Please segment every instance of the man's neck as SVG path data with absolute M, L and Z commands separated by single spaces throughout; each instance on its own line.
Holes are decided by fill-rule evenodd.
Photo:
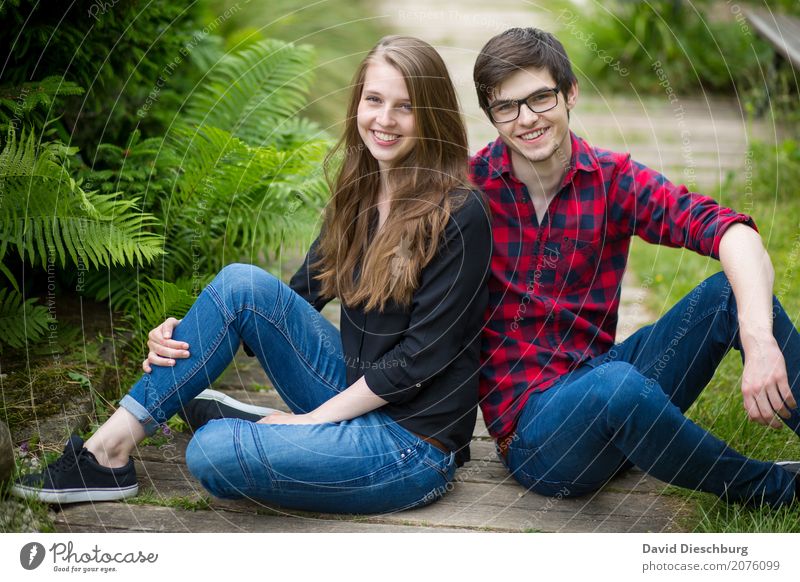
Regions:
M 531 161 L 515 151 L 511 150 L 512 173 L 516 179 L 525 184 L 531 196 L 535 199 L 550 200 L 558 191 L 571 163 L 571 143 L 567 143 L 546 160 L 535 162 Z

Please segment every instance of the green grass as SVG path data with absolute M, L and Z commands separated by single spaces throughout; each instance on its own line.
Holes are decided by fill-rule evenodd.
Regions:
M 203 511 L 211 508 L 211 504 L 210 497 L 206 496 L 200 497 L 190 496 L 163 497 L 152 491 L 142 491 L 135 497 L 124 500 L 124 504 L 133 505 L 160 506 L 189 511 Z
M 18 456 L 14 459 L 16 466 L 11 478 L 4 482 L 0 483 L 0 533 L 27 532 L 35 531 L 40 532 L 54 532 L 53 513 L 49 505 L 34 499 L 19 499 L 11 496 L 9 491 L 15 477 L 20 474 L 30 472 L 29 465 L 32 457 L 22 458 Z M 54 453 L 48 453 L 42 463 L 44 464 L 53 458 Z
M 789 178 L 800 171 L 796 144 L 788 145 L 777 155 L 758 145 L 754 158 L 751 194 L 744 173 L 720 191 L 726 194 L 710 193 L 723 204 L 748 213 L 754 217 L 773 263 L 776 273 L 774 290 L 788 313 L 796 320 L 800 311 L 800 200 L 789 190 L 794 184 Z M 707 388 L 688 412 L 689 417 L 745 455 L 764 460 L 800 459 L 800 439 L 787 428 L 774 430 L 749 422 L 743 409 L 740 389 L 742 366 L 739 352 L 732 351 L 724 360 Z M 721 270 L 721 265 L 717 261 L 699 256 L 688 251 L 655 246 L 636 240 L 633 245 L 629 264 L 641 281 L 650 281 L 649 306 L 654 313 L 661 315 L 705 278 Z M 705 532 L 800 532 L 800 504 L 779 511 L 746 508 L 721 502 L 713 496 L 679 490 L 696 505 L 694 530 Z
M 744 532 L 761 533 L 797 533 L 800 529 L 800 510 L 795 507 L 785 507 L 775 510 L 754 509 L 717 502 L 706 501 L 698 507 L 698 522 L 693 531 L 700 533 L 740 533 Z

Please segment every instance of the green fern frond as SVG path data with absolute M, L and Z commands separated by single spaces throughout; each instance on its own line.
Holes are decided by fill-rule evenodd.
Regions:
M 229 165 L 240 163 L 243 153 L 247 151 L 247 145 L 229 132 L 215 127 L 203 127 L 193 130 L 186 127 L 178 127 L 171 133 L 168 143 L 177 158 L 181 160 L 179 171 L 180 175 L 176 184 L 175 193 L 179 198 L 178 202 L 200 197 L 214 196 L 218 194 L 210 189 L 210 184 L 214 174 Z M 231 193 L 227 191 L 218 193 L 227 196 Z
M 21 294 L 14 290 L 0 287 L 0 352 L 4 344 L 14 348 L 22 348 L 26 342 L 35 342 L 42 338 L 48 329 L 48 324 L 52 322 L 47 308 L 36 304 L 36 297 L 25 300 Z
M 321 206 L 327 195 L 327 188 L 320 166 L 330 143 L 324 139 L 307 140 L 290 149 L 280 150 L 273 147 L 253 147 L 220 128 L 203 127 L 193 131 L 184 129 L 175 133 L 171 146 L 185 148 L 180 176 L 164 216 L 168 253 L 164 260 L 164 272 L 167 277 L 195 269 L 198 255 L 206 269 L 216 271 L 225 261 L 235 260 L 248 248 L 275 248 L 282 239 L 282 235 L 291 225 L 300 206 Z
M 323 129 L 315 122 L 306 118 L 297 116 L 293 116 L 285 119 L 272 130 L 269 136 L 264 136 L 266 141 L 263 145 L 270 145 L 280 150 L 291 150 L 311 141 L 326 140 L 328 137 Z
M 0 88 L 0 105 L 17 114 L 27 114 L 37 107 L 42 106 L 49 109 L 57 97 L 64 96 L 81 95 L 86 91 L 76 83 L 66 80 L 60 76 L 48 76 L 40 81 L 28 82 L 22 84 Z
M 94 267 L 146 263 L 163 254 L 161 237 L 146 230 L 156 222 L 154 216 L 137 211 L 137 199 L 121 199 L 117 193 L 105 194 L 84 191 L 70 175 L 64 158 L 71 151 L 59 144 L 44 144 L 37 149 L 33 132 L 17 142 L 14 132 L 10 132 L 8 140 L 0 154 L 0 180 L 5 184 L 5 195 L 0 202 L 0 258 L 12 247 L 33 265 L 45 265 L 58 262 L 65 268 L 68 258 L 76 265 L 81 264 Z
M 38 111 L 37 121 L 33 124 L 42 127 L 54 108 L 54 104 L 59 97 L 84 94 L 84 89 L 76 83 L 67 81 L 62 76 L 49 76 L 39 81 L 22 83 L 21 85 L 6 85 L 0 88 L 0 130 L 12 129 L 11 125 L 19 125 L 32 122 L 31 113 Z
M 251 145 L 270 143 L 276 126 L 283 120 L 295 115 L 305 104 L 306 96 L 310 87 L 314 56 L 313 49 L 308 45 L 297 46 L 272 39 L 257 42 L 241 52 L 223 57 L 213 69 L 204 83 L 189 99 L 183 117 L 183 122 L 190 126 L 200 126 L 224 128 Z

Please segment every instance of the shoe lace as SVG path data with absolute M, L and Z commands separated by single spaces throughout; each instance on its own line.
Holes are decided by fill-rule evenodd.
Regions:
M 84 450 L 76 451 L 74 449 L 68 448 L 64 452 L 57 460 L 50 464 L 47 468 L 48 471 L 57 473 L 70 471 L 77 463 Z

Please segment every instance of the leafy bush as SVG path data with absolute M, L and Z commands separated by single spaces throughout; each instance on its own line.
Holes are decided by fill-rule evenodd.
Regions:
M 703 90 L 717 92 L 746 91 L 757 85 L 762 76 L 762 68 L 772 66 L 772 48 L 755 35 L 744 33 L 738 21 L 714 21 L 703 8 L 703 2 L 684 3 L 674 0 L 651 0 L 647 2 L 615 0 L 582 12 L 563 9 L 556 21 L 564 28 L 559 36 L 566 45 L 580 75 L 606 89 L 624 91 L 633 88 L 642 93 L 658 93 L 665 90 L 655 69 L 661 69 L 675 93 L 693 93 Z
M 165 67 L 191 39 L 198 25 L 195 13 L 179 3 L 155 2 L 76 0 L 55 5 L 34 0 L 17 0 L 0 3 L 0 17 L 8 34 L 0 35 L 0 54 L 8 55 L 0 79 L 0 95 L 21 88 L 33 80 L 58 79 L 68 87 L 82 87 L 85 92 L 81 99 L 61 100 L 58 106 L 41 110 L 57 127 L 62 140 L 76 146 L 91 159 L 96 144 L 103 142 L 122 143 L 139 121 L 130 113 L 138 108 L 152 90 Z M 160 134 L 164 129 L 163 120 L 154 115 L 146 119 L 145 130 Z
M 328 192 L 320 167 L 329 143 L 312 123 L 296 119 L 295 112 L 304 105 L 314 58 L 310 48 L 267 39 L 254 44 L 240 52 L 220 59 L 208 74 L 207 80 L 191 95 L 166 136 L 142 141 L 136 133 L 126 148 L 102 146 L 98 153 L 107 167 L 102 170 L 85 169 L 84 178 L 98 185 L 101 190 L 110 190 L 123 183 L 145 195 L 144 211 L 152 212 L 159 222 L 165 251 L 155 271 L 143 278 L 134 268 L 116 272 L 113 280 L 100 271 L 87 277 L 87 291 L 129 314 L 139 337 L 169 316 L 181 317 L 201 289 L 226 263 L 279 248 L 286 232 L 295 227 L 300 207 L 321 207 Z
M 320 166 L 329 143 L 314 124 L 296 117 L 310 87 L 314 56 L 311 48 L 272 40 L 256 41 L 234 54 L 224 55 L 221 40 L 205 33 L 179 54 L 192 78 L 204 67 L 204 80 L 178 101 L 165 92 L 152 92 L 127 113 L 127 126 L 147 127 L 151 115 L 159 120 L 150 126 L 170 128 L 165 133 L 146 136 L 139 127 L 118 141 L 102 142 L 95 135 L 91 165 L 78 148 L 64 144 L 73 128 L 62 124 L 58 114 L 72 110 L 68 100 L 85 91 L 77 82 L 51 75 L 41 80 L 0 86 L 0 123 L 7 133 L 0 140 L 0 181 L 5 186 L 0 201 L 0 273 L 9 285 L 0 298 L 0 342 L 17 348 L 22 340 L 35 341 L 43 331 L 44 311 L 27 297 L 37 293 L 26 276 L 26 290 L 18 284 L 24 266 L 57 271 L 58 280 L 71 285 L 81 273 L 83 292 L 125 312 L 139 353 L 147 331 L 169 315 L 182 316 L 201 289 L 225 263 L 278 248 L 286 232 L 296 227 L 301 208 L 320 207 L 328 193 Z M 12 328 L 25 331 L 23 335 L 1 332 Z M 138 89 L 150 87 L 150 81 L 129 94 L 145 95 Z M 170 71 L 155 62 L 152 70 Z M 187 82 L 171 79 L 178 88 Z M 161 27 L 169 27 L 162 14 Z
M 76 152 L 57 141 L 38 145 L 32 132 L 18 140 L 14 131 L 10 129 L 0 154 L 0 182 L 3 186 L 0 207 L 0 272 L 14 289 L 0 289 L 0 343 L 21 348 L 26 336 L 31 342 L 39 339 L 46 330 L 47 309 L 34 306 L 35 299 L 24 299 L 16 276 L 9 267 L 9 254 L 14 253 L 18 260 L 43 269 L 65 268 L 68 262 L 93 268 L 146 264 L 162 253 L 160 237 L 147 230 L 154 222 L 152 216 L 136 209 L 136 199 L 123 199 L 117 193 L 105 194 L 84 191 L 70 174 L 68 158 Z

